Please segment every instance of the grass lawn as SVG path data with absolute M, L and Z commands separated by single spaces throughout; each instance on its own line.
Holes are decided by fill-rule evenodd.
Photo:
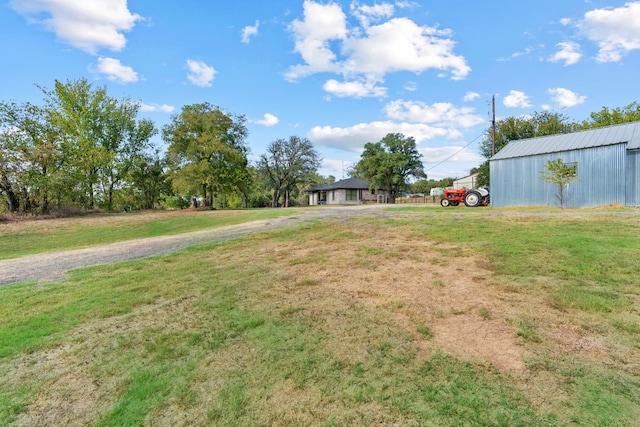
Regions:
M 177 254 L 115 265 L 75 270 L 67 281 L 44 286 L 28 282 L 0 287 L 0 419 L 6 425 L 78 425 L 109 426 L 142 425 L 259 425 L 592 426 L 635 426 L 640 418 L 640 251 L 640 217 L 609 214 L 584 215 L 580 212 L 527 212 L 467 209 L 414 208 L 395 218 L 322 222 L 316 221 L 229 241 L 192 248 Z

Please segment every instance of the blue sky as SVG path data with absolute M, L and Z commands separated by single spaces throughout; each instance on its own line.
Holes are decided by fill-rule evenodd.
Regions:
M 547 110 L 561 112 L 575 120 L 588 119 L 588 114 L 604 107 L 622 107 L 640 99 L 640 1 L 596 0 L 518 0 L 481 2 L 465 0 L 430 1 L 200 0 L 3 0 L 0 4 L 0 57 L 0 100 L 41 103 L 44 96 L 37 86 L 52 89 L 55 80 L 65 81 L 85 77 L 99 86 L 106 86 L 111 97 L 141 102 L 141 116 L 153 119 L 160 129 L 185 105 L 207 102 L 248 118 L 250 157 L 255 161 L 271 141 L 293 135 L 309 138 L 323 158 L 321 174 L 342 178 L 349 166 L 357 162 L 365 142 L 375 142 L 391 131 L 416 138 L 429 178 L 462 177 L 483 161 L 478 154 L 478 144 L 491 119 L 491 98 L 495 95 L 497 119 Z M 158 145 L 165 146 L 158 135 Z

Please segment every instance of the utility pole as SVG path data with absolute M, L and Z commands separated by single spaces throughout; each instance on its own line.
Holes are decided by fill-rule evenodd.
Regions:
M 492 98 L 492 152 L 491 150 L 492 158 L 495 154 L 496 132 L 495 109 L 495 94 Z

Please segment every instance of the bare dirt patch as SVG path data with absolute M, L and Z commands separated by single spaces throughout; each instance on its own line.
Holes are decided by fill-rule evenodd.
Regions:
M 514 306 L 509 302 L 509 294 L 492 284 L 492 272 L 483 267 L 482 259 L 464 253 L 463 248 L 445 247 L 423 239 L 397 234 L 392 227 L 378 229 L 373 233 L 358 233 L 358 238 L 352 241 L 340 240 L 334 243 L 320 242 L 294 243 L 261 249 L 271 253 L 277 261 L 287 259 L 294 264 L 290 267 L 289 278 L 300 278 L 287 288 L 286 306 L 314 310 L 314 315 L 323 317 L 327 325 L 327 335 L 336 337 L 333 352 L 344 357 L 357 357 L 359 349 L 348 346 L 349 326 L 341 322 L 340 310 L 348 310 L 348 302 L 358 302 L 393 313 L 394 318 L 405 325 L 407 332 L 414 335 L 415 345 L 429 352 L 435 347 L 462 359 L 491 364 L 501 370 L 517 371 L 524 368 L 523 358 L 524 350 L 506 319 L 513 315 Z M 416 332 L 416 326 L 424 324 L 434 333 L 428 341 Z

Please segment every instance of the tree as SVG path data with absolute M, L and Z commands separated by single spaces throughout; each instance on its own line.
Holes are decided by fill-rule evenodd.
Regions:
M 45 111 L 40 107 L 27 103 L 21 104 L 0 102 L 0 127 L 4 128 L 0 133 L 0 194 L 4 193 L 8 206 L 9 211 L 16 212 L 36 211 L 42 213 L 48 211 L 49 203 L 53 195 L 61 191 L 61 155 L 58 136 L 54 130 L 47 121 Z
M 120 110 L 119 116 L 115 122 L 109 149 L 113 154 L 111 161 L 102 168 L 102 173 L 106 196 L 105 205 L 110 211 L 114 207 L 113 197 L 116 187 L 122 184 L 127 177 L 130 169 L 135 166 L 134 161 L 145 156 L 145 152 L 151 148 L 150 141 L 151 137 L 157 134 L 157 129 L 152 121 L 145 119 L 135 122 L 135 114 L 137 116 L 138 104 L 126 106 L 130 108 Z
M 590 114 L 590 120 L 581 122 L 581 128 L 588 129 L 625 123 L 637 121 L 640 121 L 640 105 L 638 102 L 634 102 L 622 108 L 618 107 L 610 110 L 605 106 L 598 112 L 594 112 Z
M 56 131 L 60 138 L 60 148 L 63 158 L 64 173 L 68 188 L 75 189 L 76 193 L 74 197 L 85 207 L 93 208 L 96 204 L 98 190 L 102 186 L 107 197 L 102 198 L 108 210 L 113 208 L 113 191 L 126 173 L 129 159 L 137 153 L 149 148 L 149 140 L 157 131 L 154 124 L 148 120 L 136 121 L 140 105 L 127 99 L 119 101 L 109 96 L 105 87 L 94 88 L 88 80 L 82 79 L 62 83 L 56 80 L 54 90 L 50 91 L 42 89 L 46 96 L 47 121 Z
M 418 152 L 414 138 L 405 136 L 400 133 L 389 133 L 377 143 L 366 143 L 361 158 L 352 171 L 352 176 L 371 181 L 371 188 L 385 188 L 389 195 L 389 203 L 395 203 L 396 195 L 407 186 L 409 177 L 426 178 L 421 156 Z
M 568 117 L 557 112 L 543 111 L 545 112 L 534 112 L 531 116 L 513 117 L 508 117 L 496 122 L 495 143 L 495 154 L 503 148 L 511 141 L 575 131 L 578 127 L 577 123 L 570 122 Z M 478 186 L 490 185 L 489 168 L 489 160 L 492 156 L 493 137 L 491 127 L 485 131 L 483 140 L 480 143 L 480 154 L 487 159 L 477 168 L 478 174 Z
M 269 187 L 272 191 L 272 207 L 278 207 L 280 198 L 284 197 L 283 207 L 288 207 L 292 192 L 299 191 L 298 186 L 315 173 L 320 165 L 320 158 L 310 141 L 306 138 L 301 138 L 297 136 L 291 136 L 288 140 L 282 139 L 274 140 L 267 148 L 267 153 L 262 154 L 257 164 L 258 169 L 267 182 Z
M 540 172 L 542 179 L 547 182 L 556 185 L 558 190 L 557 195 L 559 199 L 561 209 L 564 209 L 565 196 L 564 189 L 568 184 L 579 181 L 577 177 L 577 165 L 565 164 L 562 159 L 558 158 L 557 160 L 548 160 L 545 166 L 545 170 Z
M 127 170 L 127 180 L 131 182 L 131 190 L 140 197 L 141 201 L 140 205 L 135 207 L 140 207 L 144 209 L 153 209 L 159 201 L 162 195 L 170 193 L 170 185 L 166 178 L 165 169 L 165 160 L 161 158 L 157 149 L 153 154 L 143 153 L 139 153 L 130 159 L 130 164 Z
M 445 178 L 441 180 L 428 179 L 422 179 L 417 181 L 411 185 L 411 193 L 421 193 L 426 195 L 430 194 L 431 189 L 436 188 L 445 188 L 453 186 L 453 178 Z
M 57 209 L 74 205 L 86 208 L 92 208 L 99 204 L 110 210 L 114 208 L 114 193 L 123 193 L 131 183 L 126 181 L 128 171 L 137 155 L 152 149 L 151 139 L 157 132 L 154 122 L 146 119 L 136 120 L 140 105 L 127 99 L 119 101 L 109 96 L 104 87 L 95 88 L 85 78 L 65 83 L 57 81 L 53 90 L 41 89 L 45 97 L 43 107 L 28 103 L 0 102 L 0 195 L 10 211 L 46 213 L 53 202 L 57 202 Z
M 163 127 L 162 132 L 163 138 L 169 145 L 167 152 L 168 163 L 173 171 L 173 187 L 178 193 L 200 194 L 204 201 L 204 206 L 212 207 L 214 194 L 223 194 L 227 191 L 239 191 L 250 177 L 247 158 L 248 150 L 245 141 L 248 132 L 245 125 L 246 117 L 229 114 L 208 103 L 202 103 L 185 106 L 179 115 L 172 116 L 170 123 Z

